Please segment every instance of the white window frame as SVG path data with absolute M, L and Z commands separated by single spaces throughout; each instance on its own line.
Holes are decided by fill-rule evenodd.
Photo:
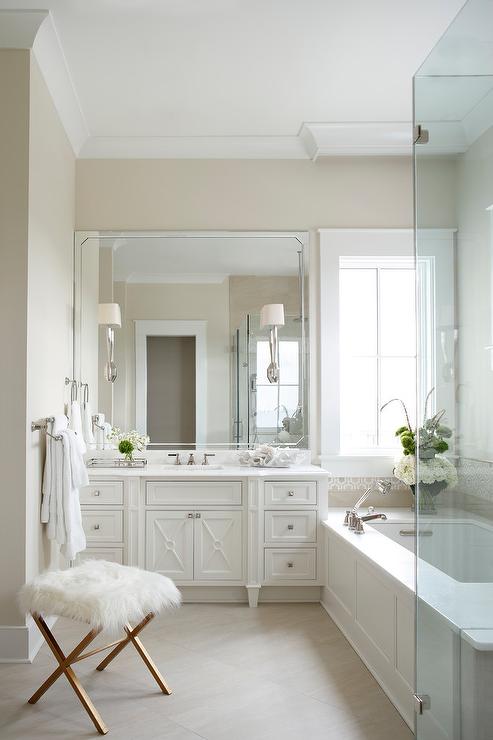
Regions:
M 277 435 L 280 431 L 275 427 L 260 427 L 256 426 L 257 433 L 261 436 L 269 436 Z M 287 336 L 279 337 L 279 344 L 284 341 L 296 342 L 298 345 L 298 354 L 301 350 L 302 344 L 302 340 L 300 336 Z M 298 398 L 300 393 L 300 386 L 301 380 L 299 374 L 297 386 L 293 383 L 280 383 L 281 387 L 298 387 Z M 264 336 L 258 336 L 255 340 L 257 346 L 259 342 L 269 342 L 269 338 Z M 259 383 L 257 378 L 256 386 L 270 387 L 268 381 Z M 281 369 L 281 379 L 282 377 L 282 367 Z M 257 408 L 254 410 L 258 413 Z
M 319 233 L 320 247 L 320 336 L 321 462 L 334 476 L 358 476 L 391 475 L 395 457 L 375 449 L 365 454 L 341 455 L 340 450 L 340 387 L 339 316 L 339 270 L 341 257 L 365 257 L 386 258 L 403 256 L 414 258 L 414 229 L 320 229 Z M 431 317 L 429 324 L 425 326 L 420 322 L 420 346 L 426 346 L 430 362 L 424 367 L 425 356 L 418 359 L 421 364 L 419 376 L 426 377 L 429 384 L 434 385 L 441 372 L 443 361 L 436 348 L 440 348 L 440 327 L 454 326 L 455 318 L 454 293 L 454 259 L 455 229 L 424 229 L 418 231 L 419 248 L 418 281 L 418 305 L 426 299 Z M 453 427 L 455 423 L 454 383 L 438 385 L 434 408 L 447 408 L 448 423 Z M 435 317 L 435 305 L 438 313 Z

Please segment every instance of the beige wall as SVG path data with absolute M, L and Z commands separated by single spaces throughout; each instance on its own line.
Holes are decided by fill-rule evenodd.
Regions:
M 311 394 L 310 425 L 311 445 L 316 455 L 319 450 L 319 377 L 317 349 L 319 343 L 318 314 L 319 253 L 316 229 L 324 227 L 411 227 L 413 223 L 412 161 L 410 157 L 333 157 L 314 162 L 301 160 L 78 160 L 77 166 L 76 221 L 79 229 L 289 230 L 310 231 L 310 277 Z M 439 194 L 433 201 L 426 201 L 421 226 L 455 226 L 455 198 L 454 181 L 450 178 L 451 160 L 444 160 L 431 166 L 424 164 L 430 190 Z
M 0 241 L 1 260 L 0 275 L 0 330 L 2 339 L 0 396 L 1 402 L 0 412 L 5 426 L 0 452 L 2 476 L 0 530 L 0 624 L 20 625 L 25 622 L 16 608 L 15 593 L 24 580 L 26 568 L 26 437 L 30 435 L 26 421 L 27 328 L 28 215 L 29 135 L 29 51 L 0 50 L 0 96 L 1 104 L 0 127 Z
M 71 374 L 72 272 L 75 177 L 74 156 L 36 63 L 28 51 L 2 51 L 0 55 L 0 96 L 2 100 L 2 114 L 0 118 L 0 229 L 3 267 L 0 271 L 1 329 L 5 364 L 2 370 L 2 414 L 8 429 L 0 448 L 3 463 L 2 510 L 0 540 L 0 559 L 3 564 L 0 582 L 0 624 L 24 625 L 24 616 L 18 612 L 15 595 L 22 584 L 50 562 L 50 548 L 44 537 L 40 521 L 41 477 L 44 454 L 44 435 L 30 431 L 30 421 L 64 411 L 64 377 Z
M 35 59 L 31 56 L 29 162 L 29 246 L 28 309 L 28 421 L 64 412 L 65 389 L 64 376 L 72 377 L 73 234 L 75 201 L 75 160 L 73 152 Z M 31 578 L 41 569 L 49 565 L 49 548 L 39 522 L 41 478 L 44 449 L 43 435 L 29 433 L 27 461 L 27 579 Z
M 411 158 L 340 157 L 320 160 L 315 163 L 303 160 L 78 160 L 77 165 L 77 198 L 76 221 L 78 229 L 242 229 L 306 230 L 332 226 L 349 227 L 409 227 L 413 223 Z
M 268 277 L 260 276 L 241 276 L 235 275 L 230 277 L 230 323 L 232 330 L 239 328 L 246 315 L 250 313 L 259 314 L 263 305 L 271 303 L 283 303 L 286 315 L 294 316 L 299 315 L 299 282 L 298 277 L 284 276 L 272 276 Z

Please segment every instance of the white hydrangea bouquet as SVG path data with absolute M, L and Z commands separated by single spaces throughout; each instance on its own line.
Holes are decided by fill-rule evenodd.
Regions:
M 136 449 L 140 452 L 144 450 L 151 440 L 148 436 L 139 434 L 135 429 L 128 432 L 122 432 L 120 428 L 116 427 L 112 427 L 111 431 L 108 436 L 108 440 L 114 440 L 120 453 L 124 455 L 125 459 L 129 461 L 133 459 L 133 453 Z
M 449 446 L 447 441 L 452 435 L 452 430 L 441 422 L 446 411 L 442 411 L 427 419 L 427 406 L 432 390 L 426 398 L 423 425 L 416 430 L 412 428 L 406 406 L 401 399 L 393 399 L 383 406 L 382 409 L 390 403 L 397 401 L 402 404 L 407 424 L 397 429 L 395 434 L 399 437 L 402 447 L 402 454 L 396 462 L 394 476 L 410 487 L 414 495 L 417 481 L 419 480 L 422 502 L 429 501 L 432 508 L 432 498 L 443 490 L 456 486 L 458 481 L 457 471 L 452 462 L 443 454 L 448 450 Z M 418 449 L 418 460 L 416 455 Z

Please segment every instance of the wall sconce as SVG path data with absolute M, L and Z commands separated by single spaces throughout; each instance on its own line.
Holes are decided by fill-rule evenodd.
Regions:
M 285 325 L 284 308 L 283 304 L 267 304 L 262 307 L 260 314 L 260 328 L 270 326 L 270 335 L 269 339 L 270 357 L 271 361 L 267 369 L 267 378 L 270 383 L 277 383 L 279 380 L 279 361 L 278 338 L 278 327 Z
M 119 304 L 115 303 L 100 303 L 98 309 L 98 322 L 100 326 L 106 326 L 107 352 L 107 361 L 105 369 L 105 377 L 108 382 L 114 383 L 117 377 L 117 369 L 114 360 L 114 328 L 121 328 L 121 313 Z

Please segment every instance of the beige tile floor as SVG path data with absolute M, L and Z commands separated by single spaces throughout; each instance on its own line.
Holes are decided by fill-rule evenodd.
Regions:
M 102 673 L 94 671 L 99 655 L 75 665 L 76 670 L 110 730 L 109 736 L 119 740 L 317 740 L 409 740 L 414 737 L 395 709 L 337 628 L 318 604 L 264 605 L 252 610 L 242 605 L 188 605 L 157 619 L 142 632 L 142 639 L 174 691 L 170 697 L 160 693 L 135 650 L 128 648 Z M 32 664 L 0 665 L 0 736 L 1 740 L 30 739 L 35 740 L 97 737 L 93 726 L 64 677 L 58 680 L 34 707 L 25 701 L 56 665 L 45 645 Z M 84 632 L 82 626 L 59 619 L 54 632 L 64 648 L 72 647 Z

